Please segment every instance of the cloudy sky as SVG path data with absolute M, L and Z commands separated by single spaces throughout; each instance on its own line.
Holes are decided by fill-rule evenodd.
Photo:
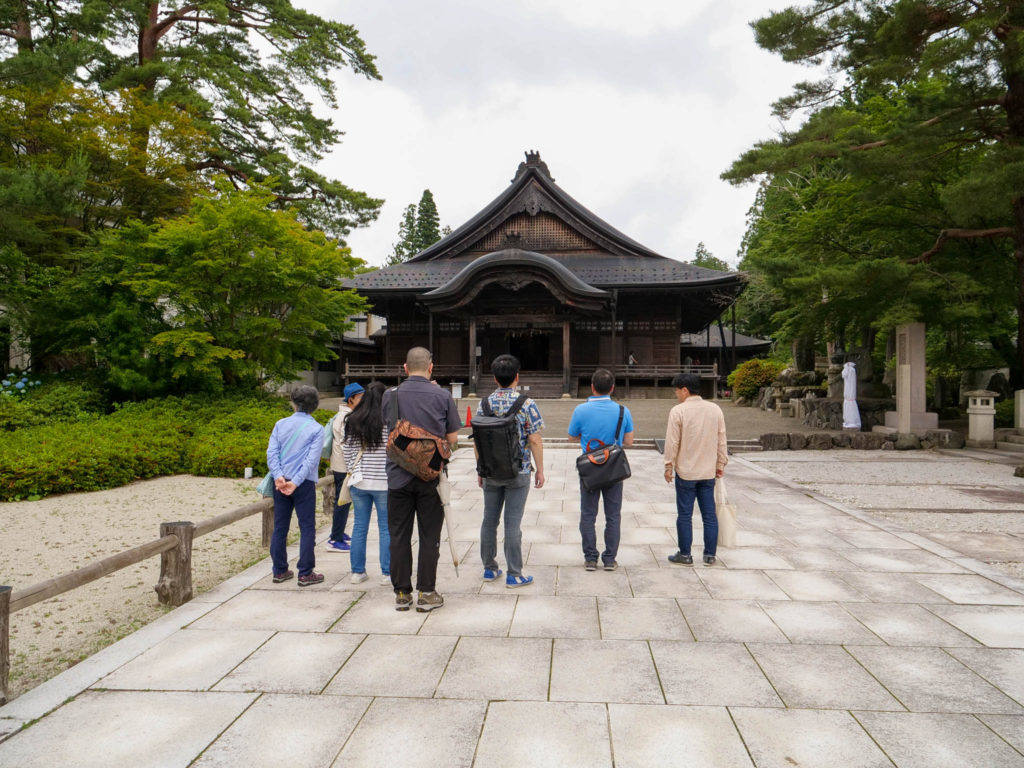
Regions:
M 428 187 L 436 198 L 442 224 L 460 226 L 506 188 L 526 150 L 539 150 L 557 183 L 590 210 L 644 245 L 666 256 L 688 261 L 701 240 L 713 254 L 734 264 L 755 186 L 732 187 L 718 177 L 746 147 L 779 131 L 768 105 L 814 73 L 756 48 L 748 22 L 786 3 L 761 0 L 410 0 L 305 0 L 301 4 L 320 15 L 354 25 L 376 58 L 384 81 L 368 81 L 345 72 L 338 75 L 340 104 L 334 121 L 346 133 L 343 143 L 319 167 L 324 172 L 386 201 L 378 222 L 348 237 L 354 254 L 379 266 L 396 240 L 401 212 Z

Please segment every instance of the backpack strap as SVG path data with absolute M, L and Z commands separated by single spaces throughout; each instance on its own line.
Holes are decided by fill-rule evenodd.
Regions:
M 510 409 L 504 416 L 512 416 L 516 414 L 521 408 L 525 402 L 529 398 L 524 394 L 520 394 Z
M 481 406 L 484 415 L 489 417 L 493 416 L 493 411 L 490 405 L 489 395 L 482 399 Z
M 399 386 L 396 386 L 389 391 L 393 394 L 390 403 L 390 418 L 389 418 L 392 428 L 396 427 L 400 418 L 400 411 L 398 397 Z

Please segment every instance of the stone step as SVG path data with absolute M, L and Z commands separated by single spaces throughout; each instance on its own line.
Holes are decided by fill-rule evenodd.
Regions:
M 1017 444 L 1024 445 L 1024 435 L 1020 434 L 1008 434 L 1003 437 L 1005 442 Z
M 996 449 L 1001 450 L 1024 454 L 1024 444 L 1017 442 L 1000 441 L 996 443 Z

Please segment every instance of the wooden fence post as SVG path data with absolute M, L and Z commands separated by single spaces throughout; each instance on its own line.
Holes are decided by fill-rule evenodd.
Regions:
M 274 525 L 274 509 L 272 504 L 263 510 L 262 515 L 262 546 L 269 549 Z
M 9 696 L 9 690 L 8 686 L 10 666 L 9 626 L 11 586 L 0 586 L 0 705 L 7 703 Z
M 333 479 L 329 479 L 323 486 L 321 491 L 322 495 L 322 510 L 325 515 L 333 513 L 334 503 L 334 484 Z M 328 478 L 333 478 L 333 471 L 328 476 Z
M 192 599 L 193 595 L 191 553 L 195 526 L 190 522 L 173 522 L 160 524 L 160 537 L 175 535 L 178 539 L 178 544 L 174 549 L 161 553 L 161 575 L 154 588 L 161 604 L 179 606 Z

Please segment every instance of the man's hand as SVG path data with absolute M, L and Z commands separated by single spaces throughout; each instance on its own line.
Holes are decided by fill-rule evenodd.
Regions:
M 477 477 L 478 483 L 478 487 L 482 488 L 483 486 L 483 480 L 482 476 L 478 475 Z
M 673 470 L 670 466 L 665 468 L 664 477 L 666 483 L 672 483 L 674 478 L 673 476 L 674 474 Z
M 724 469 L 717 469 L 716 472 L 716 478 L 720 478 L 724 476 Z
M 294 482 L 290 481 L 286 481 L 281 489 L 281 493 L 288 496 L 292 495 L 297 488 L 297 486 Z
M 276 490 L 283 492 L 285 487 L 286 482 L 285 478 L 282 476 L 275 479 L 274 485 Z
M 535 483 L 535 487 L 539 489 L 543 487 L 545 482 L 545 476 L 543 468 L 539 468 L 536 472 Z

